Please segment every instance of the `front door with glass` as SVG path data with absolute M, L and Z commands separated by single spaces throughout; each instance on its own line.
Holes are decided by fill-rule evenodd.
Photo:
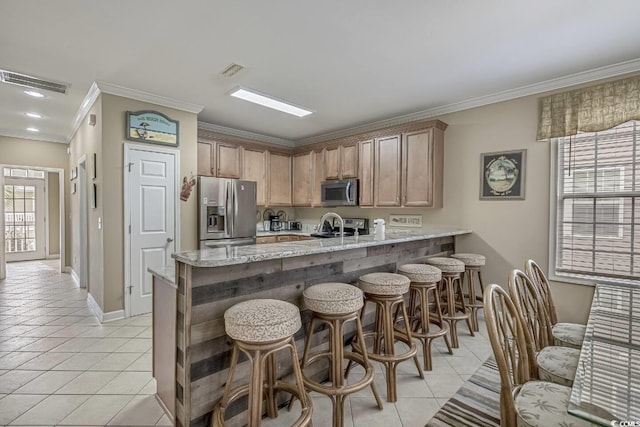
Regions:
M 13 178 L 5 176 L 4 195 L 5 243 L 6 262 L 40 259 L 45 259 L 45 181 L 41 179 L 27 179 Z

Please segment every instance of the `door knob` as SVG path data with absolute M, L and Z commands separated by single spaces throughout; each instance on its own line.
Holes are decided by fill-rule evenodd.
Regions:
M 170 237 L 169 236 L 166 240 L 168 244 L 169 243 L 173 242 L 174 239 Z

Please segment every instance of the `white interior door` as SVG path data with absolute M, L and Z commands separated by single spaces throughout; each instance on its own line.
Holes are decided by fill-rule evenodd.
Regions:
M 130 315 L 137 315 L 152 312 L 152 276 L 146 269 L 150 267 L 167 265 L 172 262 L 171 255 L 175 250 L 176 196 L 176 178 L 175 173 L 177 161 L 177 153 L 148 151 L 143 148 L 130 148 L 128 152 L 128 176 L 130 221 L 130 276 L 128 286 Z
M 45 181 L 40 179 L 25 179 L 5 177 L 4 188 L 4 202 L 5 210 L 4 214 L 5 230 L 5 249 L 7 262 L 41 259 L 45 259 Z

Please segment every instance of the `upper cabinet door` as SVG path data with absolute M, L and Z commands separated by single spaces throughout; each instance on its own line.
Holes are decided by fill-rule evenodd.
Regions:
M 312 204 L 312 187 L 314 174 L 313 153 L 311 152 L 301 154 L 293 156 L 293 206 L 300 207 L 310 207 Z
M 216 155 L 217 175 L 218 177 L 233 178 L 239 179 L 241 175 L 241 164 L 240 147 L 230 144 L 218 142 L 216 144 Z
M 215 171 L 213 165 L 214 144 L 211 142 L 200 142 L 200 140 L 197 144 L 197 176 L 215 176 Z
M 358 175 L 358 144 L 353 144 L 355 145 L 343 146 L 341 148 L 341 168 L 340 166 L 341 174 L 341 178 L 339 179 L 356 178 Z
M 321 183 L 326 180 L 325 173 L 325 151 L 324 150 L 320 151 L 316 151 L 312 152 L 313 162 L 313 176 L 314 178 L 312 184 L 312 207 L 318 207 L 322 206 L 321 195 Z
M 336 147 L 325 149 L 325 179 L 330 180 L 340 179 L 340 146 Z
M 403 167 L 402 188 L 402 205 L 409 207 L 442 207 L 443 140 L 442 133 L 439 129 L 430 129 L 403 135 L 402 160 Z
M 292 206 L 292 177 L 291 156 L 277 153 L 269 153 L 269 189 L 268 206 Z
M 381 138 L 375 140 L 375 167 L 374 174 L 375 178 L 374 191 L 374 202 L 376 206 L 400 206 L 401 162 L 401 137 L 398 135 Z
M 242 162 L 243 168 L 242 179 L 250 181 L 255 181 L 257 184 L 257 188 L 256 201 L 258 206 L 265 206 L 266 202 L 266 198 L 267 176 L 266 172 L 267 168 L 267 150 L 243 148 L 242 153 L 243 160 Z
M 356 178 L 358 173 L 358 147 L 356 143 L 352 145 L 332 147 L 325 150 L 325 179 L 329 180 L 338 179 Z
M 359 182 L 359 202 L 360 206 L 373 206 L 374 202 L 374 141 L 371 140 L 359 142 L 359 170 L 358 174 Z

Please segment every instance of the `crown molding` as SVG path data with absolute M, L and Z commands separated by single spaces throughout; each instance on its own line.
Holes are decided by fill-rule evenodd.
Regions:
M 160 96 L 137 90 L 123 87 L 104 82 L 94 82 L 91 86 L 75 116 L 72 123 L 72 128 L 65 142 L 69 143 L 79 128 L 85 117 L 101 93 L 109 94 L 137 100 L 167 107 L 196 114 L 200 113 L 204 107 L 199 105 Z
M 101 92 L 96 82 L 94 82 L 91 86 L 85 97 L 80 105 L 80 107 L 76 113 L 72 122 L 71 132 L 69 134 L 65 142 L 70 143 L 83 121 L 86 116 L 99 96 Z
M 171 108 L 191 113 L 198 114 L 203 110 L 203 106 L 157 95 L 152 94 L 134 89 L 127 88 L 120 86 L 104 82 L 96 82 L 100 92 L 146 102 Z
M 478 97 L 425 110 L 349 128 L 301 139 L 295 142 L 295 146 L 302 146 L 350 136 L 357 134 L 378 130 L 384 128 L 436 117 L 451 113 L 523 97 L 551 91 L 640 71 L 640 58 L 573 74 L 517 88 L 499 92 L 489 95 Z
M 58 136 L 45 134 L 26 132 L 21 132 L 5 129 L 0 129 L 0 136 L 31 140 L 60 143 L 67 144 L 66 138 Z
M 249 139 L 256 142 L 260 142 L 272 145 L 282 146 L 292 148 L 296 146 L 295 141 L 279 138 L 247 131 L 227 127 L 210 123 L 198 121 L 197 125 L 199 130 L 204 130 L 243 139 Z

